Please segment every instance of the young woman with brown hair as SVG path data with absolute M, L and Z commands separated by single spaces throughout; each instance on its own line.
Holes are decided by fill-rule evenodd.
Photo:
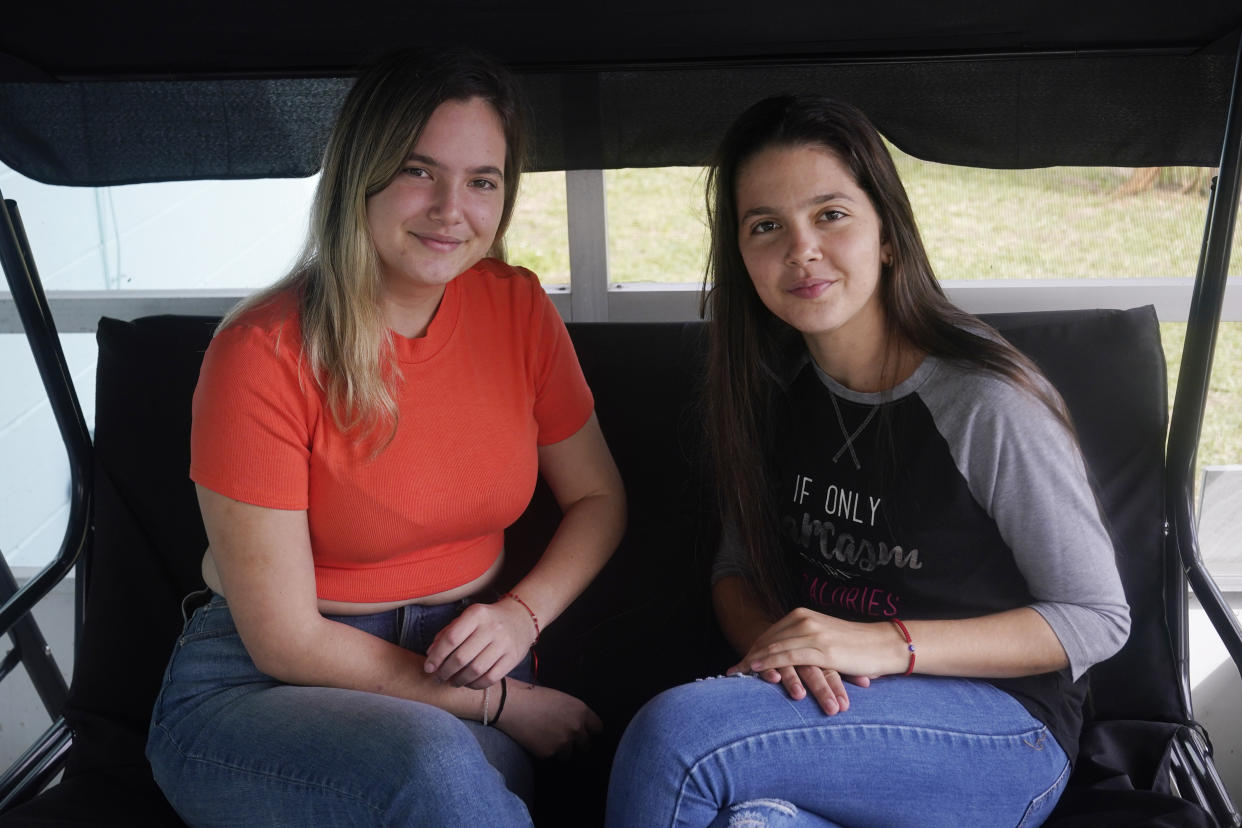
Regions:
M 705 302 L 709 315 L 708 427 L 725 530 L 713 573 L 713 598 L 720 627 L 741 658 L 723 677 L 671 689 L 648 704 L 629 725 L 614 763 L 608 810 L 610 826 L 891 826 L 1038 825 L 1057 802 L 1076 750 L 1087 667 L 1117 651 L 1128 633 L 1128 612 L 1106 531 L 1064 405 L 1034 365 L 982 322 L 950 305 L 935 280 L 903 187 L 884 143 L 860 110 L 829 99 L 809 96 L 766 99 L 743 114 L 726 134 L 708 181 L 712 243 Z

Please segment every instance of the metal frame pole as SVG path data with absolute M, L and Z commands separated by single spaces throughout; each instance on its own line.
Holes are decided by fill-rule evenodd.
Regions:
M 15 202 L 3 199 L 0 193 L 0 265 L 3 269 L 68 455 L 71 478 L 70 512 L 65 536 L 56 558 L 0 606 L 0 636 L 8 632 L 81 558 L 90 541 L 92 528 L 92 445 L 72 380 Z M 82 591 L 79 585 L 75 613 L 75 646 L 81 622 Z

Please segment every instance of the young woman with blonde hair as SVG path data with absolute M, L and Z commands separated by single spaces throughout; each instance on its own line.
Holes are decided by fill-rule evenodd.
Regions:
M 529 754 L 545 756 L 573 748 L 601 726 L 593 712 L 577 699 L 531 683 L 529 647 L 602 568 L 624 530 L 624 494 L 566 330 L 533 274 L 497 259 L 514 204 L 523 157 L 522 111 L 514 80 L 493 61 L 468 52 L 424 57 L 394 56 L 363 72 L 346 99 L 328 144 L 303 260 L 287 277 L 228 315 L 206 353 L 194 401 L 191 467 L 210 544 L 202 563 L 208 594 L 188 600 L 195 609 L 173 654 L 153 716 L 147 750 L 157 781 L 180 815 L 191 825 L 528 825 Z M 505 528 L 523 512 L 539 474 L 546 479 L 564 512 L 559 529 L 535 567 L 504 595 L 497 594 Z

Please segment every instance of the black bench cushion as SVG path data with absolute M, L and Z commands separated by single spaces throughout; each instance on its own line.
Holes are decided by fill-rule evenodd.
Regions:
M 540 825 L 589 824 L 602 814 L 603 787 L 612 750 L 632 712 L 659 689 L 719 670 L 729 659 L 711 617 L 706 574 L 717 528 L 698 469 L 702 422 L 695 406 L 704 348 L 700 323 L 569 325 L 586 376 L 596 395 L 598 416 L 625 480 L 630 501 L 630 524 L 622 546 L 596 582 L 545 634 L 541 647 L 541 679 L 587 700 L 605 718 L 607 733 L 583 760 L 540 768 L 536 807 Z M 202 584 L 197 565 L 206 541 L 187 474 L 190 401 L 201 359 L 216 319 L 154 316 L 132 322 L 100 320 L 96 407 L 96 525 L 84 631 L 66 716 L 77 732 L 63 791 L 44 803 L 62 808 L 70 791 L 91 825 L 177 824 L 152 783 L 142 752 L 149 711 L 180 624 L 179 599 Z M 1067 399 L 1116 542 L 1119 563 L 1134 617 L 1132 637 L 1120 654 L 1090 672 L 1096 719 L 1180 722 L 1183 717 L 1163 600 L 1163 451 L 1167 403 L 1163 358 L 1154 311 L 1144 310 L 1005 314 L 988 319 L 1040 364 Z M 510 580 L 534 559 L 554 527 L 558 512 L 542 485 L 523 518 L 507 534 Z M 90 795 L 124 777 L 124 800 L 146 803 L 116 810 L 118 799 Z M 1100 801 L 1066 797 L 1085 813 Z M 40 813 L 38 801 L 21 810 L 31 818 Z

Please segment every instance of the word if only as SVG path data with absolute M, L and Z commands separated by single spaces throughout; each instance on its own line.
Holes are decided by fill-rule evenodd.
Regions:
M 876 514 L 883 499 L 867 496 L 865 505 L 862 493 L 849 491 L 840 487 L 832 483 L 826 490 L 823 507 L 824 514 L 847 519 L 855 523 L 875 526 Z M 796 475 L 794 496 L 793 501 L 801 506 L 813 494 L 809 489 L 814 480 L 808 476 Z M 864 520 L 862 510 L 865 506 L 869 511 Z

